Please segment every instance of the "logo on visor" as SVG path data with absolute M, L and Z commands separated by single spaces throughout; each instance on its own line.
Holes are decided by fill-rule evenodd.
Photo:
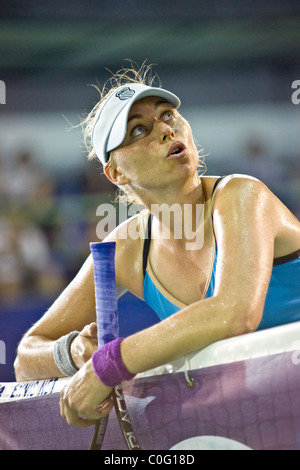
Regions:
M 123 101 L 126 100 L 130 99 L 135 93 L 135 91 L 129 87 L 125 87 L 117 93 L 116 92 L 116 97 Z

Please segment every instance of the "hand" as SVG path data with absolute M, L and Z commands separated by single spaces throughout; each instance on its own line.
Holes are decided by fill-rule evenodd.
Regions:
M 105 385 L 99 380 L 94 371 L 92 362 L 90 359 L 68 382 L 61 392 L 60 405 L 61 416 L 67 420 L 68 424 L 80 427 L 87 427 L 93 425 L 100 419 L 109 414 L 113 407 L 112 394 L 113 388 Z
M 72 341 L 70 349 L 72 358 L 74 362 L 79 370 L 88 360 L 90 360 L 93 354 L 98 348 L 97 327 L 97 323 L 92 323 L 85 326 L 76 338 Z

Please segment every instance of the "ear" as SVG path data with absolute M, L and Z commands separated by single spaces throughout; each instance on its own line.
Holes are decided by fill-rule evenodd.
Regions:
M 125 185 L 129 183 L 129 179 L 125 176 L 123 172 L 116 168 L 109 162 L 105 165 L 104 170 L 104 172 L 107 178 L 114 184 L 118 186 L 120 186 Z

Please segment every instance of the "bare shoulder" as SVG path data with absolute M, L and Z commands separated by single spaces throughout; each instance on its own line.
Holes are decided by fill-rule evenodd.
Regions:
M 256 190 L 259 191 L 265 188 L 267 191 L 268 189 L 261 181 L 256 178 L 249 175 L 239 174 L 231 174 L 224 176 L 202 176 L 201 181 L 208 199 L 214 194 L 214 201 L 218 193 L 222 192 L 224 195 L 224 188 L 229 193 L 231 192 L 236 194 L 241 190 L 248 186 L 248 188 L 252 187 L 252 190 Z
M 229 195 L 234 195 L 238 196 L 239 194 L 244 193 L 252 196 L 259 193 L 272 194 L 269 190 L 265 184 L 258 179 L 249 175 L 239 174 L 231 174 L 223 178 L 218 185 L 215 192 L 215 200 L 217 200 L 217 195 L 222 192 L 222 196 Z
M 233 228 L 235 224 L 237 229 L 251 232 L 255 230 L 262 235 L 264 231 L 274 238 L 274 247 L 275 257 L 279 257 L 298 249 L 300 245 L 300 224 L 296 217 L 290 211 L 264 183 L 256 178 L 246 175 L 234 174 L 226 177 L 220 182 L 216 190 L 213 205 L 213 211 L 215 218 L 219 223 L 219 227 L 223 230 L 229 227 Z
M 219 213 L 226 213 L 239 212 L 245 216 L 245 210 L 248 216 L 254 215 L 259 210 L 265 211 L 265 213 L 271 215 L 277 211 L 282 204 L 264 183 L 258 179 L 249 175 L 237 174 L 233 174 L 225 177 L 220 182 L 215 190 L 213 202 L 213 212 L 217 211 Z
M 258 205 L 266 209 L 270 215 L 275 214 L 279 216 L 284 213 L 292 215 L 287 207 L 282 202 L 263 182 L 256 178 L 248 175 L 238 174 L 232 174 L 223 178 L 217 186 L 214 197 L 214 209 L 223 207 L 228 209 L 228 202 L 231 201 L 231 207 L 241 207 L 243 210 L 243 204 L 253 204 L 253 209 Z

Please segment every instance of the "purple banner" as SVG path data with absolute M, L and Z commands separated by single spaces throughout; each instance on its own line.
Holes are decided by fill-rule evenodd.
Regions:
M 184 373 L 174 373 L 141 378 L 122 384 L 128 410 L 134 430 L 142 449 L 153 450 L 183 449 L 187 450 L 212 449 L 296 450 L 300 449 L 300 384 L 298 366 L 293 363 L 291 351 L 285 353 L 193 370 L 189 373 L 195 379 L 195 388 L 189 389 L 186 385 Z M 88 449 L 94 428 L 80 429 L 68 426 L 59 413 L 59 393 L 51 395 L 0 404 L 0 449 Z M 126 445 L 113 409 L 108 423 L 102 450 L 126 450 Z

